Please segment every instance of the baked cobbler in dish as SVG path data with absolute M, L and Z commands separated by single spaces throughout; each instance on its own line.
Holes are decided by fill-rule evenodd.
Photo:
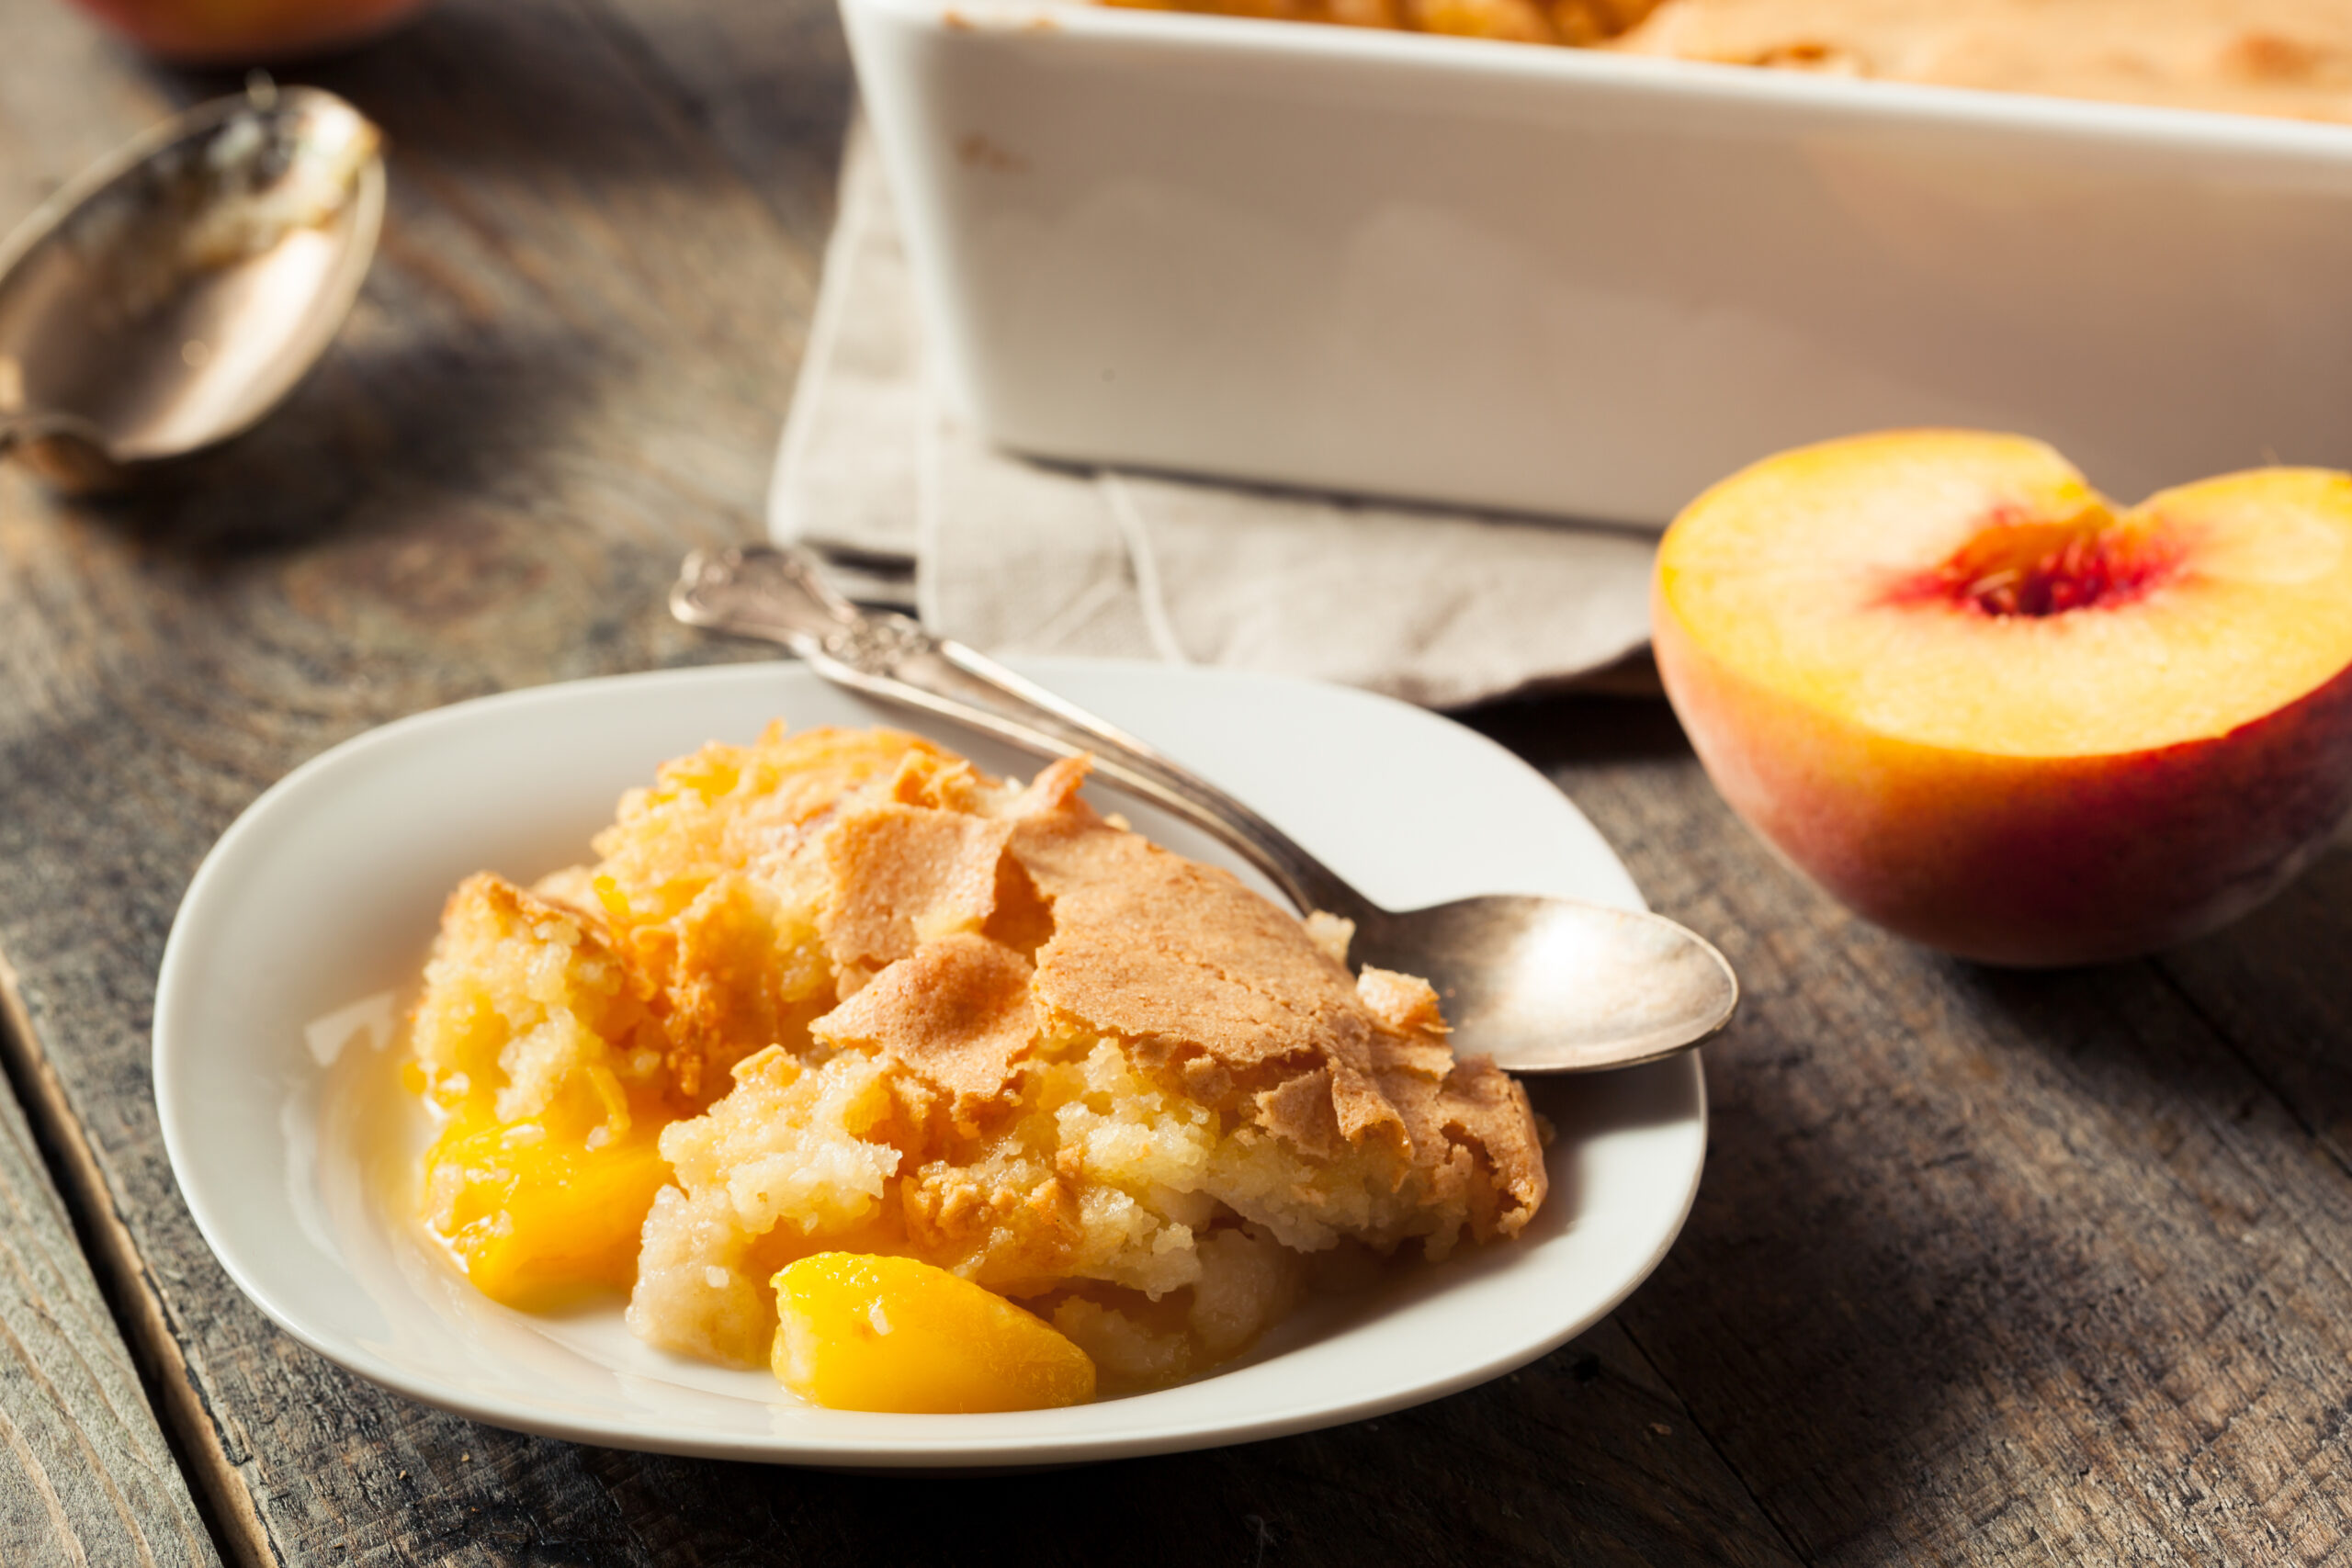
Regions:
M 1611 51 L 1852 76 L 2332 121 L 2352 121 L 2352 8 L 2335 0 L 1104 0 L 1108 4 L 1600 48 Z

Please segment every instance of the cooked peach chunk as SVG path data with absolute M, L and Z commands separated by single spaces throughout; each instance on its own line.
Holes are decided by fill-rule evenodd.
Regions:
M 597 1147 L 551 1133 L 542 1122 L 502 1123 L 486 1117 L 463 1117 L 451 1122 L 425 1158 L 427 1212 L 477 1287 L 494 1299 L 517 1307 L 540 1306 L 581 1289 L 602 1286 L 626 1289 L 633 1282 L 643 1217 L 671 1173 L 658 1148 L 658 1127 L 649 1127 Z
M 1096 1370 L 1091 1359 L 1061 1332 L 1011 1302 L 938 1267 L 911 1258 L 830 1252 L 801 1258 L 775 1275 L 780 1318 L 771 1364 L 785 1385 L 816 1404 L 840 1409 L 908 1413 L 979 1413 L 1059 1407 L 1090 1400 L 1095 1392 Z

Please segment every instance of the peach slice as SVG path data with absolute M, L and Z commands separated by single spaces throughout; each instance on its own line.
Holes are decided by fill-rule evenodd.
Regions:
M 1096 1367 L 1089 1356 L 1057 1328 L 1004 1298 L 941 1268 L 909 1258 L 829 1252 L 800 1258 L 775 1275 L 780 1317 L 771 1361 L 779 1382 L 817 1404 L 843 1410 L 933 1414 L 1001 1412 L 1057 1407 L 1085 1402 L 1095 1394 Z
M 594 1287 L 628 1288 L 634 1280 L 641 1227 L 655 1195 L 672 1178 L 658 1145 L 659 1122 L 644 1122 L 623 1138 L 593 1149 L 538 1121 L 505 1124 L 480 1111 L 452 1120 L 427 1155 L 424 1165 L 429 1219 L 478 1289 L 500 1302 L 526 1310 L 558 1304 L 568 1295 Z
M 1655 652 L 1669 696 L 1712 779 L 1736 811 L 1787 858 L 1863 916 L 1917 941 L 1992 963 L 2050 966 L 2138 954 L 2211 930 L 2266 900 L 2317 853 L 2352 806 L 2352 476 L 2281 467 L 2204 479 L 2118 513 L 2049 446 L 2019 436 L 1912 430 L 1856 437 L 1776 455 L 1721 482 L 1687 507 L 1662 541 L 1653 602 Z

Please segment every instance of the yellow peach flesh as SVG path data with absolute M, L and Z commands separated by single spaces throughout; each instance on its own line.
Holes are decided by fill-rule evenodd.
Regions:
M 424 1176 L 432 1218 L 472 1282 L 492 1298 L 520 1308 L 545 1307 L 585 1288 L 628 1288 L 634 1277 L 640 1229 L 656 1193 L 671 1178 L 658 1147 L 659 1124 L 640 1125 L 624 1137 L 594 1147 L 541 1122 L 502 1123 L 478 1110 L 451 1121 L 426 1156 Z
M 1012 1303 L 944 1269 L 912 1258 L 836 1252 L 803 1258 L 775 1275 L 780 1318 L 772 1358 L 775 1373 L 786 1387 L 819 1404 L 847 1410 L 936 1414 L 1015 1411 L 1071 1405 L 1092 1398 L 1097 1373 L 1091 1359 L 1058 1330 Z
M 1769 460 L 1713 489 L 1684 512 L 1660 551 L 1659 601 L 1694 647 L 1754 682 L 1892 739 L 2015 757 L 2122 754 L 2224 733 L 2312 692 L 2352 660 L 2352 477 L 2312 470 L 2269 470 L 2216 479 L 2159 493 L 2119 521 L 2171 536 L 2186 558 L 2128 612 L 1999 616 L 1903 599 L 1899 586 L 1961 553 L 1997 513 L 2070 519 L 2105 507 L 2059 455 L 2039 442 L 1956 432 L 1911 432 L 1805 448 Z

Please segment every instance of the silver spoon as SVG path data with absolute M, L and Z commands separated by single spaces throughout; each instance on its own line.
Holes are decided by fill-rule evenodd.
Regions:
M 1427 977 L 1439 990 L 1458 1045 L 1519 1073 L 1579 1073 L 1649 1062 L 1695 1045 L 1725 1027 L 1737 1002 L 1737 982 L 1726 960 L 1705 940 L 1663 917 L 1542 897 L 1490 895 L 1402 912 L 1375 905 L 1251 809 L 1139 740 L 959 644 L 932 637 L 907 616 L 869 614 L 831 592 L 806 554 L 763 545 L 690 554 L 670 598 L 673 614 L 689 625 L 784 644 L 834 684 L 949 718 L 1047 758 L 1091 752 L 1102 777 L 1208 829 L 1256 864 L 1303 912 L 1321 909 L 1355 922 L 1351 960 Z
M 386 201 L 378 129 L 341 98 L 311 88 L 279 88 L 258 75 L 244 94 L 199 105 L 153 130 L 63 187 L 0 243 L 0 454 L 13 449 L 52 480 L 77 490 L 119 482 L 142 465 L 184 456 L 243 432 L 273 408 L 326 349 L 355 300 L 373 254 Z

